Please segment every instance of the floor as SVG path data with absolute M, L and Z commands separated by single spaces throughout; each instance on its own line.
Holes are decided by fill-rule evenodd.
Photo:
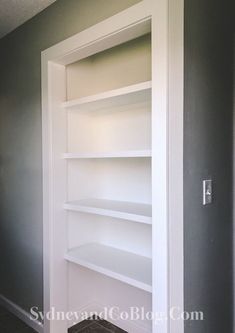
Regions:
M 25 323 L 9 312 L 2 307 L 0 305 L 0 333 L 36 333 L 36 331 L 26 325 Z
M 91 318 L 83 321 L 69 329 L 67 333 L 127 333 L 127 332 L 108 322 L 99 318 L 95 319 Z M 26 325 L 26 324 L 4 308 L 0 306 L 0 333 L 36 333 L 36 331 Z
M 99 319 L 101 318 L 93 319 L 92 318 L 83 321 L 74 326 L 68 330 L 68 333 L 127 333 L 127 332 L 121 329 L 116 326 L 105 320 Z

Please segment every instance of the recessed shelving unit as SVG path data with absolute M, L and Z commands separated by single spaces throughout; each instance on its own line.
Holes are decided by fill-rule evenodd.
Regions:
M 42 53 L 42 113 L 43 135 L 43 168 L 44 310 L 49 312 L 52 306 L 65 313 L 99 313 L 116 306 L 128 314 L 132 306 L 147 313 L 169 313 L 169 309 L 176 304 L 183 312 L 183 114 L 183 12 L 182 3 L 176 6 L 173 1 L 142 0 L 133 6 L 49 48 Z M 184 321 L 152 320 L 142 318 L 138 320 L 119 320 L 116 324 L 126 332 L 151 333 L 183 332 Z M 44 333 L 66 333 L 74 321 L 44 319 Z M 179 42 L 175 48 L 175 39 Z
M 149 101 L 151 97 L 151 81 L 147 81 L 117 89 L 108 91 L 93 95 L 64 102 L 62 105 L 63 108 L 75 108 L 78 110 L 87 110 L 87 111 L 103 109 L 111 108 L 128 104 L 134 104 Z
M 179 119 L 182 115 L 178 85 L 182 81 L 175 65 L 179 60 L 177 43 L 177 54 L 173 52 L 178 31 L 169 24 L 168 16 L 176 12 L 172 2 L 170 12 L 166 1 L 144 0 L 131 7 L 44 51 L 42 57 L 42 114 L 43 132 L 44 276 L 44 310 L 49 311 L 52 304 L 58 311 L 96 313 L 115 306 L 127 312 L 134 306 L 148 313 L 168 312 L 172 305 L 179 304 L 183 309 L 180 295 L 183 279 L 182 233 L 183 221 L 181 217 L 182 201 L 182 130 Z M 124 331 L 140 333 L 169 333 L 169 328 L 175 324 L 164 321 L 122 320 L 117 323 Z M 66 333 L 73 323 L 64 321 L 52 321 L 45 319 L 45 333 Z M 178 74 L 172 78 L 171 70 Z M 175 331 L 180 332 L 177 321 Z
M 137 150 L 133 151 L 120 151 L 110 152 L 90 153 L 65 153 L 62 158 L 69 159 L 93 159 L 112 158 L 142 158 L 151 157 L 151 150 Z
M 68 261 L 70 284 L 76 289 L 73 281 L 80 280 L 80 274 L 85 274 L 86 281 L 82 282 L 86 294 L 90 295 L 88 280 L 92 278 L 99 289 L 99 279 L 106 279 L 113 290 L 119 280 L 120 294 L 125 293 L 130 300 L 133 294 L 140 306 L 143 300 L 143 293 L 149 310 L 151 310 L 152 272 L 152 204 L 151 199 L 152 185 L 151 176 L 152 154 L 151 126 L 152 114 L 151 107 L 152 97 L 150 35 L 148 34 L 136 39 L 81 60 L 68 66 L 66 71 L 67 101 L 61 103 L 57 110 L 66 116 L 67 139 L 65 152 L 60 159 L 66 163 L 67 198 L 63 204 L 64 212 L 67 212 L 68 244 L 64 259 Z M 113 303 L 115 298 L 112 290 L 106 291 Z M 70 299 L 77 304 L 73 291 Z M 102 276 L 94 275 L 94 271 Z
M 74 249 L 72 249 L 65 255 L 65 259 L 69 261 L 108 276 L 136 287 L 148 292 L 152 292 L 151 281 L 152 276 L 151 273 L 151 259 L 146 257 L 137 255 L 132 253 L 101 244 L 86 244 Z
M 59 106 L 67 113 L 67 153 L 62 154 L 67 163 L 67 177 L 68 199 L 63 206 L 65 210 L 82 214 L 68 214 L 68 226 L 71 243 L 65 256 L 67 261 L 76 264 L 78 270 L 82 267 L 89 268 L 87 275 L 94 271 L 151 294 L 152 288 L 151 230 L 152 222 L 151 185 L 151 94 L 152 88 L 150 68 L 150 36 L 144 36 L 140 38 L 98 55 L 93 59 L 89 58 L 67 67 L 67 100 Z M 134 65 L 137 76 L 136 83 L 129 85 L 123 83 L 126 74 L 125 67 L 129 68 Z M 119 88 L 113 89 L 108 89 L 110 83 Z M 82 82 L 80 76 L 86 74 Z M 93 68 L 91 78 L 89 72 Z M 152 297 L 148 294 L 149 302 Z M 136 50 L 132 54 L 132 47 Z M 145 66 L 140 64 L 144 60 Z M 150 80 L 143 80 L 148 76 Z M 84 96 L 84 84 L 86 92 Z M 74 160 L 73 164 L 68 162 Z M 93 90 L 97 93 L 92 94 Z M 106 62 L 108 67 L 104 66 Z
M 84 199 L 82 200 L 72 201 L 64 203 L 64 208 L 67 210 L 80 212 L 99 215 L 114 217 L 114 218 L 127 220 L 141 223 L 150 224 L 152 223 L 152 218 L 151 205 L 147 204 L 127 202 L 123 202 L 111 200 L 99 199 Z

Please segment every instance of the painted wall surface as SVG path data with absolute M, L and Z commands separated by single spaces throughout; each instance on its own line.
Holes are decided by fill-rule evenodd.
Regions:
M 41 122 L 41 51 L 132 5 L 140 1 L 138 0 L 59 0 L 35 17 L 11 33 L 0 41 L 0 193 L 0 251 L 1 255 L 0 274 L 0 293 L 28 311 L 31 306 L 35 305 L 42 307 L 43 302 L 42 265 L 42 167 Z
M 198 322 L 185 322 L 186 333 L 216 333 L 222 332 L 231 333 L 233 316 L 232 257 L 233 230 L 232 219 L 232 99 L 232 29 L 231 22 L 233 11 L 232 5 L 234 1 L 204 0 L 185 0 L 185 77 L 184 160 L 184 232 L 185 242 L 184 246 L 185 266 L 185 307 L 187 311 L 200 310 L 204 312 L 204 321 Z M 202 206 L 202 179 L 212 179 L 214 190 L 213 204 L 209 206 Z
M 232 332 L 232 147 L 232 50 L 230 45 L 228 25 L 229 15 L 232 11 L 228 6 L 228 2 L 224 3 L 218 0 L 185 0 L 185 155 L 184 159 L 185 195 L 185 304 L 187 310 L 204 310 L 205 320 L 201 322 L 189 322 L 185 323 L 186 333 L 199 333 Z M 138 2 L 138 0 L 60 0 L 10 34 L 0 41 L 0 226 L 0 250 L 1 254 L 0 275 L 0 293 L 27 310 L 33 305 L 42 306 L 42 229 L 41 108 L 41 93 L 40 52 L 58 42 Z M 213 178 L 215 192 L 213 206 L 202 207 L 202 179 Z

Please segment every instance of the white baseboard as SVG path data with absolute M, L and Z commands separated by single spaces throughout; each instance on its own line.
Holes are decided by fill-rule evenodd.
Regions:
M 110 318 L 103 318 L 106 319 L 113 324 L 128 332 L 129 333 L 149 333 L 151 329 L 151 328 L 146 326 L 145 324 L 140 322 L 141 321 L 126 320 L 116 319 L 118 320 L 113 320 Z M 104 312 L 104 309 L 109 307 L 108 305 L 104 305 L 96 301 L 87 304 L 81 308 L 77 310 L 76 311 L 76 312 L 81 313 L 88 313 L 90 317 L 93 314 L 99 314 Z M 113 313 L 114 313 L 115 316 L 115 310 Z
M 43 333 L 43 326 L 39 321 L 33 320 L 30 319 L 30 313 L 29 313 L 23 309 L 13 302 L 8 299 L 2 295 L 0 295 L 0 305 L 1 305 L 7 309 L 8 311 L 12 313 L 24 322 L 29 326 L 39 333 Z

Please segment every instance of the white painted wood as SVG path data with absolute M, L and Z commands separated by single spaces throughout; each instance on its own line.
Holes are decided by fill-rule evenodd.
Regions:
M 31 318 L 31 314 L 23 309 L 13 302 L 4 296 L 0 294 L 0 305 L 2 306 L 12 313 L 21 320 L 26 323 L 26 324 L 37 332 L 39 333 L 43 333 L 43 324 L 40 322 L 36 320 L 32 320 Z
M 114 152 L 94 153 L 67 153 L 63 155 L 63 158 L 66 159 L 91 159 L 110 158 L 134 158 L 147 157 L 151 157 L 151 150 L 137 150 L 133 151 L 120 151 Z
M 82 288 L 73 288 L 69 290 L 69 309 L 73 311 L 81 311 L 88 302 L 91 306 L 90 310 L 93 312 L 96 311 L 99 313 L 100 308 L 95 306 L 98 303 L 103 306 L 102 311 L 112 308 L 115 305 L 119 306 L 123 311 L 129 312 L 134 303 L 139 308 L 143 307 L 147 312 L 151 310 L 151 293 L 147 292 L 143 290 L 109 277 L 105 275 L 76 264 L 69 264 L 68 274 L 69 276 L 69 285 L 82 286 Z M 136 327 L 129 327 L 129 322 L 120 319 L 119 321 L 114 320 L 117 326 L 121 327 L 129 333 L 141 333 L 133 329 Z M 131 322 L 141 327 L 145 327 L 147 332 L 147 333 L 151 332 L 151 321 L 145 320 L 137 320 Z
M 53 245 L 51 241 L 51 228 L 52 224 L 51 207 L 52 203 L 51 196 L 51 180 L 52 176 L 51 161 L 51 148 L 49 148 L 51 145 L 51 131 L 49 119 L 50 119 L 49 108 L 49 88 L 50 84 L 48 78 L 48 60 L 42 57 L 42 66 L 41 70 L 42 82 L 42 156 L 42 165 L 43 187 L 43 295 L 44 299 L 43 303 L 44 309 L 46 312 L 50 310 L 51 300 L 51 265 L 51 259 L 50 255 L 51 249 Z M 50 332 L 50 322 L 45 320 L 43 332 L 48 333 Z
M 131 285 L 149 292 L 151 292 L 151 259 L 118 249 L 102 244 L 87 244 L 71 250 L 65 255 L 65 259 L 73 263 L 81 265 L 85 267 L 103 274 Z
M 169 3 L 169 93 L 169 160 L 169 263 L 170 267 L 169 274 L 169 308 L 176 307 L 182 312 L 184 311 L 184 245 L 183 206 L 183 114 L 184 76 L 184 0 L 170 0 Z M 170 321 L 170 333 L 184 333 L 184 321 L 182 320 Z
M 169 134 L 168 119 L 169 115 L 168 102 L 169 97 L 168 92 L 168 26 L 169 22 L 168 13 L 168 1 L 164 0 L 152 1 L 152 75 L 152 169 L 153 170 L 152 177 L 152 239 L 153 263 L 152 271 L 153 304 L 153 313 L 163 313 L 165 318 L 156 322 L 152 322 L 152 333 L 166 333 L 170 332 L 169 317 L 169 271 L 172 269 L 169 265 L 169 203 L 169 175 L 168 171 L 169 165 L 169 159 L 168 142 Z
M 93 214 L 108 216 L 120 219 L 123 219 L 147 224 L 151 224 L 151 205 L 143 204 L 144 203 L 122 202 L 118 201 L 103 199 L 82 199 L 84 200 L 72 201 L 68 202 L 64 204 L 64 208 L 67 210 L 82 212 Z
M 111 108 L 128 104 L 133 104 L 148 101 L 151 99 L 151 82 L 149 81 L 147 82 L 139 83 L 137 84 L 97 94 L 91 96 L 83 97 L 78 99 L 72 100 L 62 103 L 62 107 L 67 108 L 75 108 L 78 110 L 87 110 L 87 111 Z
M 128 42 L 103 51 L 99 53 L 73 63 L 66 66 L 67 82 L 67 101 L 68 101 L 109 91 L 145 82 L 151 81 L 151 34 L 149 34 L 142 36 Z
M 136 202 L 151 204 L 152 199 L 151 190 L 151 158 L 124 158 L 116 159 L 112 158 L 102 159 L 78 159 L 70 160 L 67 166 L 68 168 L 68 197 L 67 201 L 78 200 L 88 198 L 102 198 L 119 201 Z
M 54 61 L 66 65 L 87 57 L 91 55 L 121 44 L 150 32 L 151 30 L 151 10 L 152 12 L 151 0 L 145 0 L 93 26 L 43 51 L 42 56 L 49 61 Z
M 67 268 L 66 262 L 62 259 L 67 247 L 67 240 L 65 236 L 67 231 L 66 214 L 62 207 L 67 197 L 67 181 L 66 172 L 67 166 L 65 160 L 61 159 L 61 152 L 66 149 L 66 110 L 57 111 L 65 97 L 65 67 L 59 64 L 50 62 L 44 62 L 42 68 L 43 81 L 47 83 L 43 87 L 42 93 L 43 103 L 42 107 L 43 133 L 43 242 L 44 250 L 43 254 L 44 266 L 43 274 L 44 282 L 44 312 L 50 312 L 53 306 L 59 311 L 66 311 L 67 307 Z M 61 333 L 66 333 L 67 325 L 65 321 L 51 321 L 46 319 L 44 323 L 44 333 L 50 333 L 54 332 Z M 55 275 L 61 277 L 55 279 Z
M 150 102 L 138 104 L 128 105 L 117 108 L 101 110 L 90 112 L 77 112 L 77 110 L 72 110 L 67 113 L 68 125 L 68 141 L 67 152 L 85 153 L 89 152 L 92 153 L 113 152 L 124 151 L 147 150 L 151 150 L 151 107 Z
M 65 80 L 62 73 L 64 68 L 57 63 L 65 65 L 138 37 L 151 31 L 152 39 L 152 169 L 152 251 L 153 255 L 152 268 L 153 274 L 152 301 L 154 313 L 164 313 L 168 315 L 170 307 L 176 303 L 183 307 L 183 244 L 182 187 L 183 183 L 182 174 L 182 151 L 183 147 L 182 108 L 182 47 L 183 0 L 176 3 L 172 0 L 144 0 L 138 4 L 54 46 L 42 53 L 42 105 L 43 133 L 43 159 L 44 251 L 44 310 L 48 311 L 53 305 L 59 305 L 59 309 L 66 308 L 68 294 L 80 296 L 82 291 L 75 283 L 82 272 L 80 267 L 69 264 L 67 268 L 63 260 L 63 252 L 66 246 L 66 215 L 63 209 L 63 204 L 67 199 L 66 177 L 68 168 L 78 162 L 68 163 L 60 157 L 67 150 L 67 139 L 65 135 L 65 109 L 60 107 L 65 98 Z M 153 324 L 151 333 L 183 333 L 183 325 L 168 320 L 164 320 Z M 45 321 L 44 333 L 66 333 L 66 328 L 60 323 L 55 323 Z M 145 297 L 142 290 L 123 284 L 127 287 L 124 294 L 128 297 L 135 295 L 136 304 Z M 114 271 L 98 265 L 102 273 L 108 276 Z M 92 189 L 89 179 L 85 188 L 83 180 L 82 186 L 88 194 Z M 112 199 L 116 200 L 121 194 L 120 190 L 112 193 Z M 106 282 L 112 291 L 115 284 L 108 278 Z M 69 286 L 66 277 L 67 271 L 71 272 Z M 177 257 L 177 263 L 170 258 L 174 253 Z M 93 277 L 88 272 L 84 282 Z M 119 286 L 118 291 L 122 295 L 124 286 Z M 82 168 L 91 168 L 86 161 Z M 97 194 L 101 190 L 97 181 Z M 129 278 L 127 273 L 120 278 Z M 100 283 L 108 294 L 104 284 Z M 74 297 L 70 296 L 72 301 L 76 301 Z M 98 170 L 101 174 L 106 170 Z M 137 279 L 137 283 L 143 283 Z M 107 189 L 110 184 L 106 183 Z M 125 261 L 121 260 L 120 265 Z M 69 287 L 73 286 L 74 290 Z
M 119 248 L 123 250 L 141 255 L 141 256 L 152 257 L 151 231 L 151 225 L 128 220 L 121 220 L 113 217 L 94 214 L 90 214 L 74 211 L 68 211 L 68 248 L 75 248 L 87 243 L 100 243 L 108 245 L 112 247 Z M 102 297 L 99 301 L 103 302 Z M 113 296 L 115 297 L 115 292 Z M 139 302 L 141 302 L 140 298 Z

